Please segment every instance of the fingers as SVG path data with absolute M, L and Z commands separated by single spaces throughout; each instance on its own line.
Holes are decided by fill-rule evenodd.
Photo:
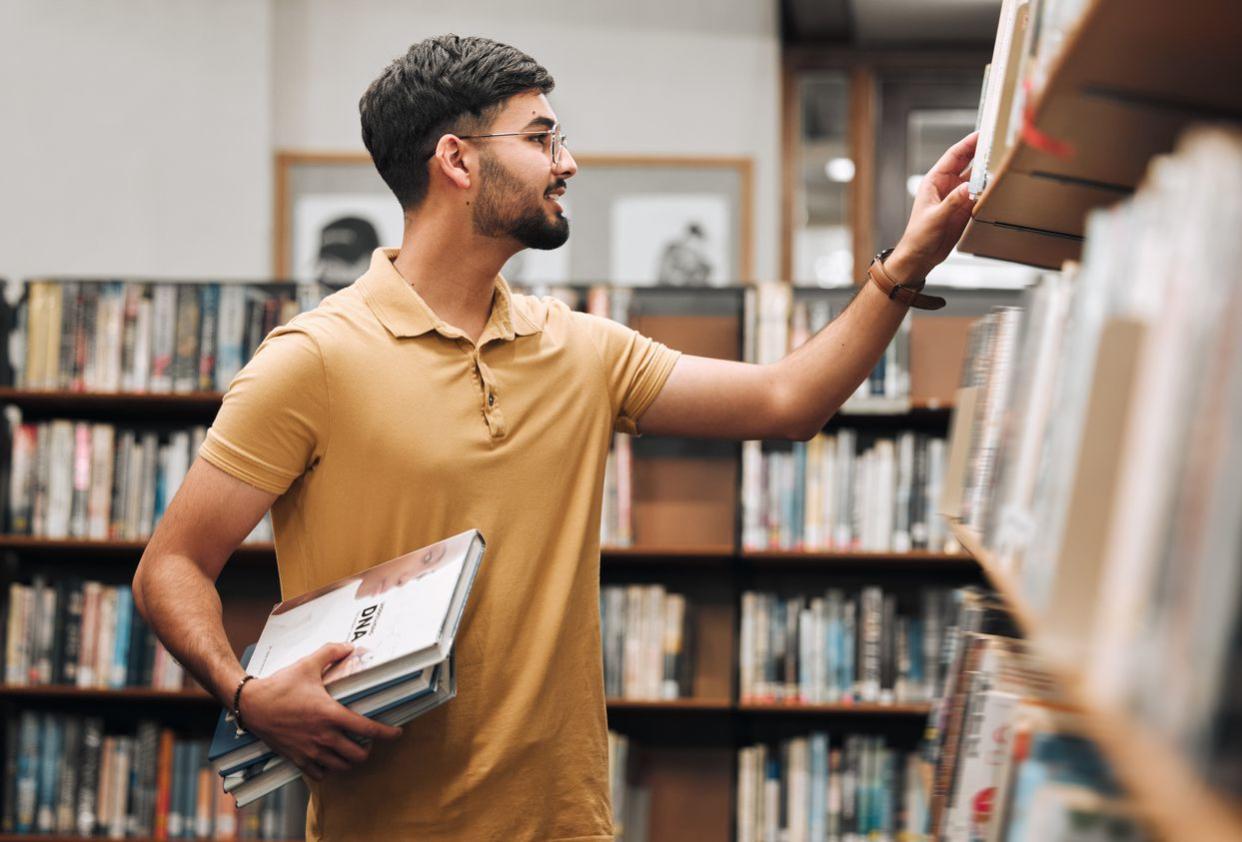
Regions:
M 962 173 L 970 164 L 974 156 L 979 132 L 974 131 L 948 149 L 928 173 L 933 176 L 950 175 L 956 178 L 960 178 Z
M 320 781 L 324 777 L 325 771 L 324 767 L 318 763 L 307 759 L 300 763 L 296 764 L 303 774 L 316 781 Z
M 336 703 L 337 709 L 333 717 L 333 722 L 343 730 L 362 738 L 383 739 L 394 739 L 402 734 L 402 729 L 387 725 L 368 718 L 357 713 L 344 706 Z
M 321 671 L 329 665 L 338 661 L 350 654 L 354 648 L 352 644 L 340 642 L 325 644 L 305 659 L 318 667 Z
M 364 762 L 370 755 L 370 743 L 364 746 L 337 732 L 325 747 L 351 765 L 355 765 Z

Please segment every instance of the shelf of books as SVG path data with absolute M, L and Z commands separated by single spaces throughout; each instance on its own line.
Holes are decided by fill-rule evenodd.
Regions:
M 1018 307 L 999 308 L 972 328 L 940 502 L 960 543 L 975 559 L 1025 636 L 1022 652 L 1073 716 L 1061 731 L 1090 742 L 1098 767 L 1087 781 L 1061 776 L 1095 815 L 1131 814 L 1167 841 L 1242 839 L 1242 741 L 1239 737 L 1238 669 L 1242 666 L 1242 491 L 1242 450 L 1235 437 L 1242 424 L 1242 341 L 1236 328 L 1242 315 L 1242 245 L 1232 233 L 1242 229 L 1242 133 L 1236 126 L 1192 126 L 1176 142 L 1172 153 L 1154 158 L 1134 196 L 1088 215 L 1083 261 L 1044 276 Z M 1193 261 L 1202 272 L 1183 271 Z
M 730 443 L 616 438 L 607 473 L 601 540 L 601 630 L 617 823 L 623 839 L 749 839 L 749 775 L 764 752 L 763 775 L 808 775 L 799 758 L 820 758 L 870 800 L 842 796 L 836 825 L 852 833 L 917 828 L 921 790 L 907 774 L 945 685 L 977 566 L 932 513 L 944 476 L 953 394 L 976 306 L 909 320 L 868 383 L 813 442 Z M 160 644 L 135 613 L 128 583 L 148 537 L 188 468 L 229 380 L 269 329 L 310 302 L 290 286 L 32 281 L 15 313 L 11 385 L 0 390 L 6 408 L 3 561 L 5 760 L 0 833 L 50 834 L 289 839 L 300 837 L 306 790 L 287 787 L 237 811 L 206 769 L 201 753 L 219 708 Z M 761 362 L 795 347 L 845 306 L 854 291 L 764 286 L 697 290 L 576 288 L 546 290 L 691 353 Z M 264 523 L 243 543 L 218 580 L 227 633 L 237 652 L 255 639 L 280 593 L 270 524 Z
M 992 61 L 986 74 L 979 115 L 980 141 L 972 175 L 972 193 L 981 194 L 960 250 L 1055 269 L 1081 254 L 1087 212 L 1130 194 L 1141 180 L 1150 157 L 1170 150 L 1181 131 L 1194 122 L 1242 117 L 1242 55 L 1237 48 L 1242 26 L 1233 0 L 1200 0 L 1176 5 L 1158 0 L 1070 0 L 1066 2 L 1004 0 Z

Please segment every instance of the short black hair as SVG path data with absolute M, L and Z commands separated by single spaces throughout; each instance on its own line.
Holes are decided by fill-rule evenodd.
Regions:
M 477 133 L 484 132 L 509 97 L 529 91 L 550 92 L 555 84 L 551 74 L 528 55 L 513 47 L 483 37 L 461 37 L 449 34 L 420 41 L 386 67 L 370 85 L 359 101 L 363 141 L 378 171 L 406 211 L 419 205 L 425 197 L 430 183 L 426 163 L 444 132 Z

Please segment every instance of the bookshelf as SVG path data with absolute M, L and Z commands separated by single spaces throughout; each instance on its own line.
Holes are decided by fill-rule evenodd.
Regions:
M 631 738 L 631 769 L 636 783 L 650 791 L 648 838 L 734 839 L 737 748 L 747 740 L 777 738 L 826 727 L 838 735 L 857 732 L 882 736 L 910 749 L 916 744 L 931 706 L 924 704 L 741 702 L 738 696 L 739 596 L 748 587 L 811 588 L 838 581 L 916 587 L 918 583 L 977 582 L 978 566 L 964 553 L 770 550 L 739 550 L 740 448 L 736 443 L 639 439 L 634 441 L 633 545 L 601 549 L 601 584 L 657 583 L 688 597 L 695 653 L 690 697 L 666 700 L 608 699 L 609 726 Z M 692 291 L 660 289 L 635 291 L 630 325 L 684 352 L 730 359 L 742 358 L 745 287 Z M 25 422 L 56 418 L 162 426 L 210 423 L 223 397 L 217 392 L 154 394 L 20 389 L 0 386 L 0 403 L 19 408 Z M 176 725 L 186 733 L 208 735 L 217 715 L 217 702 L 202 690 L 107 689 L 0 685 L 0 705 L 9 711 L 32 708 L 74 712 L 103 711 L 115 723 L 145 717 Z M 145 540 L 56 539 L 0 533 L 0 550 L 7 581 L 27 581 L 36 570 L 51 578 L 68 572 L 114 584 L 127 583 L 145 546 Z M 236 652 L 256 636 L 279 592 L 273 543 L 257 542 L 240 546 L 218 580 L 225 612 L 225 627 Z M 943 436 L 952 415 L 951 393 L 914 375 L 926 387 L 909 399 L 856 404 L 829 422 L 828 431 L 847 426 L 877 437 L 908 429 Z M 952 335 L 967 322 L 960 316 L 940 321 L 925 335 L 937 353 L 960 357 L 965 341 Z
M 1199 0 L 1190 6 L 1153 0 L 1091 0 L 1052 66 L 1047 82 L 1030 103 L 1027 120 L 1040 134 L 1067 149 L 1020 138 L 1003 159 L 994 178 L 980 196 L 959 250 L 1054 269 L 1080 256 L 1086 213 L 1130 194 L 1139 183 L 1152 156 L 1170 150 L 1181 131 L 1192 122 L 1242 117 L 1242 90 L 1235 81 L 1242 76 L 1242 54 L 1236 49 L 1242 25 L 1232 0 Z
M 1083 688 L 1082 676 L 1070 667 L 1046 664 L 1083 720 L 1088 736 L 1096 742 L 1131 795 L 1141 815 L 1169 842 L 1225 842 L 1242 838 L 1242 807 L 1209 790 L 1176 750 L 1124 711 L 1094 703 Z M 967 552 L 977 560 L 990 585 L 996 590 L 1028 639 L 1039 649 L 1042 627 L 1015 581 L 996 564 L 976 533 L 957 521 L 952 522 L 953 532 Z

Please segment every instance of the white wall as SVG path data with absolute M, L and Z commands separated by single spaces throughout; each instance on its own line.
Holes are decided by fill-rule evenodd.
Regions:
M 385 64 L 418 39 L 446 32 L 484 35 L 516 45 L 548 67 L 559 83 L 552 100 L 577 152 L 750 156 L 756 164 L 755 241 L 757 274 L 775 277 L 778 247 L 779 51 L 775 0 L 632 0 L 628 5 L 604 0 L 486 0 L 459 7 L 420 0 L 6 0 L 0 4 L 0 277 L 21 278 L 39 274 L 257 279 L 271 274 L 272 153 L 276 148 L 361 150 L 356 100 Z
M 224 277 L 265 277 L 269 272 L 271 180 L 270 4 L 245 0 L 6 0 L 0 4 L 0 264 L 0 277 L 21 278 L 39 274 Z
M 550 71 L 558 83 L 550 98 L 576 152 L 749 156 L 755 161 L 755 270 L 759 277 L 776 277 L 778 261 L 779 151 L 779 39 L 776 0 L 527 0 L 480 0 L 463 5 L 401 0 L 275 0 L 274 31 L 274 139 L 279 148 L 320 150 L 362 150 L 357 105 L 360 95 L 386 64 L 420 39 L 449 32 L 490 37 L 525 50 Z

